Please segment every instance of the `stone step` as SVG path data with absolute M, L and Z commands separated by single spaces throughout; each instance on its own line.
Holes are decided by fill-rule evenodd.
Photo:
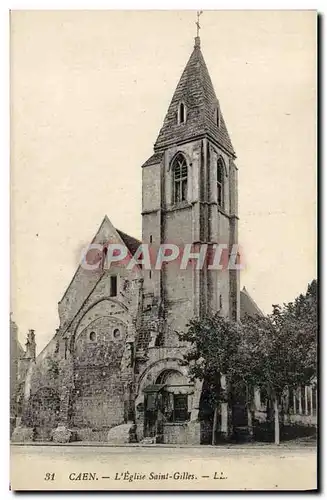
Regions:
M 151 444 L 155 444 L 156 442 L 156 437 L 145 437 L 141 442 L 141 444 L 146 444 L 144 445 Z

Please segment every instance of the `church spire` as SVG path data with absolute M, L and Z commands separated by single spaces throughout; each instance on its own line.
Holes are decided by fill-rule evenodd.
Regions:
M 204 137 L 208 137 L 211 141 L 231 155 L 235 157 L 235 153 L 227 130 L 218 100 L 205 62 L 201 50 L 199 32 L 200 28 L 199 19 L 201 11 L 198 11 L 196 24 L 197 28 L 197 34 L 193 51 L 179 81 L 168 109 L 164 122 L 154 146 L 155 152 L 158 152 L 170 146 L 184 143 Z

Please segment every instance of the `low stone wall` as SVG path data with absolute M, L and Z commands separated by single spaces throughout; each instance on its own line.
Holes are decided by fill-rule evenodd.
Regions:
M 74 429 L 76 433 L 76 437 L 77 441 L 98 442 L 106 442 L 107 440 L 108 430 L 110 429 L 102 429 L 98 430 L 90 428 L 84 428 L 82 429 Z
M 34 429 L 32 428 L 25 427 L 21 426 L 17 426 L 14 430 L 10 440 L 13 442 L 20 442 L 18 443 L 26 442 L 30 442 L 34 441 L 35 435 Z
M 136 433 L 136 425 L 133 423 L 127 423 L 111 428 L 108 433 L 107 441 L 112 444 L 124 444 L 133 443 L 137 442 Z
M 289 413 L 284 415 L 284 424 L 297 424 L 307 426 L 312 426 L 317 427 L 317 415 L 293 414 Z M 255 413 L 255 418 L 259 423 L 263 423 L 267 420 L 267 415 L 265 410 L 256 410 Z
M 166 444 L 200 444 L 200 422 L 188 422 L 186 423 L 164 423 L 163 430 L 163 442 Z
M 296 415 L 292 414 L 294 415 L 288 415 L 288 422 L 292 424 L 298 424 L 308 426 L 312 426 L 317 427 L 317 416 L 315 415 Z

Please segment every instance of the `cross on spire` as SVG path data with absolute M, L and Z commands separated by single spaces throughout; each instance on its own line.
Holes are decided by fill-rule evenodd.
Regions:
M 199 20 L 200 19 L 200 15 L 204 12 L 202 11 L 197 11 L 197 21 L 195 23 L 197 27 L 197 37 L 199 37 L 199 33 L 201 28 Z

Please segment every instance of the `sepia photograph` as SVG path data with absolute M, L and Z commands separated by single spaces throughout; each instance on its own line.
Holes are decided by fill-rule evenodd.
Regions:
M 10 489 L 14 491 L 126 491 L 317 491 L 317 440 L 319 407 L 318 354 L 317 187 L 317 10 L 10 10 L 10 18 L 10 428 Z

